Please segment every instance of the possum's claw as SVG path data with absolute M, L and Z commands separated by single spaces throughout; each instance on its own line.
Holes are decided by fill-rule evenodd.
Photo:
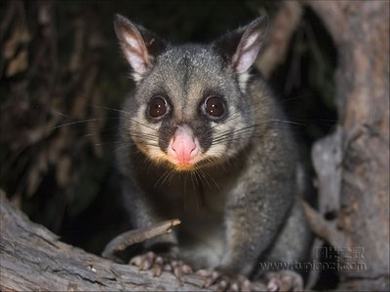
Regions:
M 229 276 L 217 271 L 204 270 L 200 270 L 196 273 L 204 279 L 203 287 L 208 288 L 214 285 L 218 291 L 249 291 L 253 290 L 252 284 L 247 278 L 242 275 Z
M 220 282 L 222 275 L 220 272 L 211 270 L 206 270 L 202 269 L 197 271 L 197 274 L 203 278 L 204 282 L 203 286 L 206 288 L 208 288 L 211 286 Z
M 172 273 L 176 276 L 177 279 L 181 280 L 182 276 L 193 272 L 191 267 L 185 264 L 181 261 L 176 260 L 157 255 L 154 252 L 150 251 L 142 255 L 138 255 L 132 258 L 129 263 L 132 265 L 136 266 L 143 271 L 147 270 L 151 270 L 154 277 L 159 277 L 162 273 L 164 271 Z
M 151 269 L 154 265 L 157 257 L 155 253 L 151 251 L 141 255 L 138 255 L 132 258 L 129 263 L 132 265 L 136 266 L 141 270 L 143 271 Z
M 293 271 L 285 270 L 283 271 L 275 272 L 271 272 L 266 274 L 266 279 L 268 280 L 267 289 L 267 290 L 271 292 L 282 291 L 302 291 L 303 289 L 303 280 L 301 276 L 297 273 Z

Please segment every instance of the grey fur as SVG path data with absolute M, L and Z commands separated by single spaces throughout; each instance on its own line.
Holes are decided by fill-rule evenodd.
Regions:
M 121 146 L 117 153 L 118 166 L 123 176 L 123 190 L 127 206 L 136 227 L 146 226 L 165 219 L 178 218 L 183 222 L 176 232 L 157 240 L 176 244 L 176 255 L 197 268 L 214 268 L 231 273 L 256 274 L 259 269 L 258 261 L 298 261 L 303 259 L 308 249 L 309 235 L 297 194 L 296 170 L 299 162 L 296 145 L 288 127 L 282 123 L 285 119 L 263 79 L 256 72 L 240 79 L 226 56 L 220 53 L 225 49 L 218 46 L 230 40 L 226 38 L 206 46 L 194 45 L 174 46 L 164 43 L 164 50 L 154 56 L 148 71 L 138 81 L 135 89 L 126 100 L 121 117 L 120 134 Z M 212 142 L 225 131 L 231 136 L 207 149 L 201 149 L 210 162 L 199 166 L 198 172 L 178 172 L 172 169 L 164 159 L 164 152 L 156 146 L 161 122 L 151 123 L 145 116 L 148 101 L 154 95 L 163 91 L 170 99 L 173 108 L 169 124 L 172 128 L 181 123 L 185 123 L 193 127 L 198 122 L 205 123 L 199 113 L 198 106 L 206 92 L 210 89 L 225 97 L 229 110 L 228 118 L 220 123 L 208 122 Z M 117 22 L 123 23 L 123 17 L 116 20 L 116 31 L 121 41 L 121 32 Z M 260 32 L 259 19 L 248 26 Z M 242 28 L 237 31 L 241 34 L 248 29 Z

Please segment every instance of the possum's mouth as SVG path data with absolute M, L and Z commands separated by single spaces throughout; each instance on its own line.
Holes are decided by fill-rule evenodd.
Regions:
M 168 162 L 172 167 L 175 170 L 179 172 L 186 172 L 196 170 L 201 165 L 202 159 L 203 154 L 198 153 L 197 155 L 188 160 L 181 160 L 176 158 L 169 155 L 169 154 L 164 156 Z
M 173 162 L 168 159 L 166 159 L 166 161 L 173 170 L 179 172 L 195 172 L 200 169 L 210 168 L 219 164 L 222 162 L 222 159 L 214 156 L 210 156 L 203 154 L 204 155 L 200 155 L 199 159 L 196 161 L 192 163 L 177 163 Z
M 175 171 L 180 172 L 189 172 L 194 171 L 199 168 L 205 165 L 207 159 L 204 154 L 200 153 L 190 159 L 183 160 L 177 159 L 178 158 L 168 154 L 160 149 L 151 148 L 141 143 L 136 143 L 138 149 L 151 161 L 156 164 L 165 165 Z

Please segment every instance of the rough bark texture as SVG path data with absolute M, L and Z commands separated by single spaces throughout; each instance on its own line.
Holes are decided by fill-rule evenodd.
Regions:
M 269 78 L 273 70 L 284 61 L 287 53 L 291 38 L 295 30 L 298 25 L 302 15 L 302 5 L 294 1 L 284 1 L 281 5 L 277 14 L 274 18 L 270 27 L 270 31 L 266 45 L 256 63 L 257 68 L 259 69 L 266 78 Z
M 39 291 L 43 290 L 52 291 L 122 291 L 127 290 L 150 291 L 163 290 L 172 291 L 176 290 L 189 291 L 207 291 L 202 286 L 202 280 L 196 275 L 184 276 L 181 283 L 171 273 L 164 273 L 157 279 L 153 277 L 151 272 L 139 272 L 137 268 L 127 265 L 120 265 L 88 253 L 80 249 L 70 246 L 59 241 L 58 237 L 42 226 L 30 222 L 25 215 L 11 206 L 3 194 L 0 194 L 1 198 L 0 211 L 1 224 L 0 251 L 0 291 Z
M 307 1 L 323 21 L 331 34 L 338 49 L 339 59 L 338 71 L 336 75 L 338 108 L 340 119 L 337 133 L 325 140 L 319 141 L 315 149 L 323 151 L 314 151 L 315 166 L 319 175 L 320 185 L 327 185 L 337 193 L 328 194 L 324 189 L 320 189 L 320 194 L 327 197 L 320 198 L 320 211 L 324 214 L 330 211 L 336 216 L 335 224 L 344 237 L 347 250 L 352 251 L 357 248 L 362 249 L 359 258 L 347 258 L 355 264 L 362 264 L 363 269 L 347 269 L 339 271 L 341 279 L 339 288 L 359 290 L 367 289 L 382 290 L 389 289 L 389 78 L 389 1 Z M 324 168 L 335 170 L 334 176 L 324 175 Z M 341 161 L 335 158 L 335 153 L 341 153 Z

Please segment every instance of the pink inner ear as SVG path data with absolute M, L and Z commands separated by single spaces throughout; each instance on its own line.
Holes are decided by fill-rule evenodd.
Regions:
M 256 59 L 259 51 L 260 49 L 260 42 L 258 42 L 260 35 L 259 33 L 254 33 L 248 37 L 243 43 L 239 45 L 238 49 L 233 59 L 237 73 L 243 73 L 245 72 L 252 66 Z
M 125 39 L 127 43 L 130 47 L 135 48 L 139 47 L 139 45 L 137 39 L 133 36 L 131 36 L 127 34 L 126 36 L 125 34 Z
M 133 51 L 127 51 L 126 50 L 125 55 L 128 61 L 132 67 L 135 72 L 139 74 L 142 74 L 146 72 L 146 65 L 142 57 L 138 54 Z
M 259 33 L 255 33 L 251 35 L 250 35 L 246 41 L 244 46 L 243 49 L 244 51 L 251 47 L 255 42 L 258 38 L 259 37 Z
M 147 50 L 143 40 L 141 36 L 135 33 L 131 33 L 127 31 L 123 33 L 122 46 L 126 58 L 130 64 L 136 74 L 141 75 L 146 72 L 149 61 L 148 56 Z

